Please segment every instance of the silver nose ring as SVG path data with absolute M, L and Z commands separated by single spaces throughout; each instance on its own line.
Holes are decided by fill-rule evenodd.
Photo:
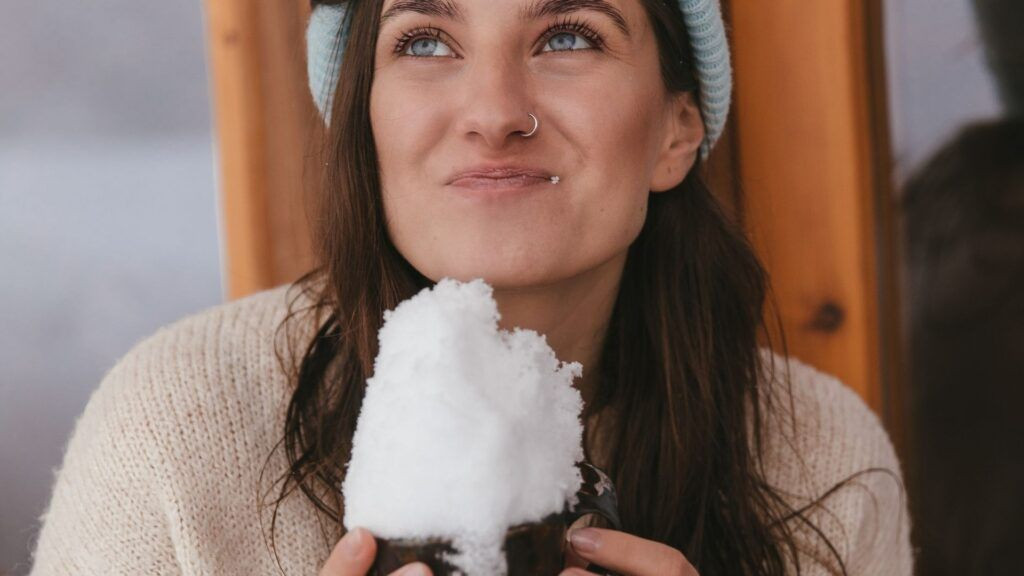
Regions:
M 531 137 L 536 131 L 539 125 L 539 122 L 536 116 L 531 113 L 528 115 L 533 119 L 534 123 L 533 129 L 528 133 L 524 133 L 523 136 L 524 138 Z

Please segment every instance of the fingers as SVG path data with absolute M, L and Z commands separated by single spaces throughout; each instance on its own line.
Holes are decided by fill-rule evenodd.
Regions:
M 320 572 L 320 576 L 365 576 L 374 562 L 376 551 L 376 542 L 372 535 L 367 530 L 357 527 L 347 532 L 337 543 Z M 431 572 L 427 566 L 421 563 L 413 563 L 405 566 L 388 576 L 430 576 Z
M 570 531 L 570 540 L 573 550 L 584 559 L 626 576 L 698 576 L 697 572 L 681 552 L 669 546 L 619 531 L 595 528 L 586 528 Z
M 564 568 L 576 567 L 583 568 L 587 567 L 589 563 L 586 559 L 581 556 L 574 551 L 571 546 L 567 546 L 565 550 L 565 557 Z
M 565 555 L 563 568 L 577 567 L 584 568 L 588 566 L 589 562 L 576 553 L 568 542 L 565 548 Z M 567 538 L 571 534 L 574 529 L 587 527 L 591 525 L 592 515 L 588 514 L 581 517 L 571 524 L 566 534 Z
M 388 576 L 431 576 L 431 570 L 424 564 L 417 562 L 418 563 L 409 564 L 392 573 Z
M 376 550 L 376 541 L 367 530 L 358 527 L 349 531 L 338 541 L 320 572 L 320 576 L 364 576 L 373 563 Z

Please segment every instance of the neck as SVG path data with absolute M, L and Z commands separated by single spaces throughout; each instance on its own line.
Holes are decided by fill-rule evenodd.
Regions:
M 544 336 L 560 361 L 580 363 L 583 367 L 583 377 L 575 382 L 585 402 L 589 402 L 597 382 L 600 355 L 617 295 L 627 254 L 623 253 L 614 258 L 579 275 L 549 285 L 511 288 L 495 287 L 494 294 L 501 316 L 500 327 L 507 330 L 517 327 L 536 331 Z

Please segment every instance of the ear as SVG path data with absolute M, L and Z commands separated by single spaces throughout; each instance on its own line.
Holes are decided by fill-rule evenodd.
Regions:
M 704 124 L 692 91 L 672 95 L 668 113 L 665 137 L 651 177 L 650 190 L 655 193 L 669 190 L 681 183 L 696 161 L 705 135 Z

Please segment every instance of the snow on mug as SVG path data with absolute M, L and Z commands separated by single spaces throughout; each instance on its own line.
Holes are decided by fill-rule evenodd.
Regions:
M 614 486 L 606 474 L 598 468 L 586 462 L 577 463 L 584 481 L 577 494 L 578 500 L 576 506 L 559 514 L 552 514 L 540 521 L 510 527 L 506 534 L 503 549 L 507 566 L 507 576 L 554 576 L 562 571 L 565 559 L 567 530 L 578 519 L 589 514 L 599 515 L 612 529 L 621 529 Z M 451 543 L 442 539 L 412 540 L 378 538 L 377 558 L 370 572 L 371 576 L 385 576 L 409 563 L 419 561 L 430 567 L 434 576 L 451 576 L 459 571 L 445 559 L 455 552 Z M 591 566 L 590 571 L 600 574 L 611 574 Z

